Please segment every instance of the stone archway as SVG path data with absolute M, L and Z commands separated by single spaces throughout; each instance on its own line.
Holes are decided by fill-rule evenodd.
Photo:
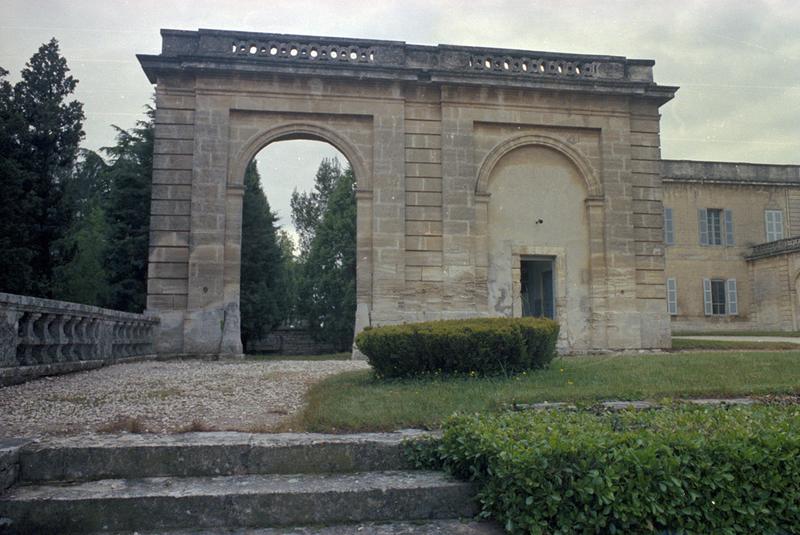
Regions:
M 489 175 L 506 154 L 522 147 L 546 147 L 570 160 L 586 182 L 585 207 L 589 230 L 591 321 L 581 347 L 604 348 L 669 347 L 669 325 L 663 288 L 663 273 L 658 108 L 673 97 L 675 89 L 653 83 L 652 62 L 621 57 L 577 55 L 451 46 L 417 46 L 401 42 L 206 30 L 192 31 L 162 30 L 162 53 L 138 56 L 149 80 L 157 86 L 147 307 L 161 319 L 155 347 L 160 354 L 240 354 L 238 302 L 243 167 L 260 148 L 273 141 L 301 137 L 327 141 L 348 157 L 356 173 L 358 222 L 357 331 L 365 326 L 444 318 L 492 315 L 487 296 L 488 259 L 486 222 Z
M 246 167 L 261 150 L 274 142 L 303 139 L 328 143 L 343 154 L 353 169 L 359 198 L 369 197 L 371 182 L 371 171 L 366 157 L 346 138 L 328 127 L 306 122 L 289 122 L 268 128 L 253 135 L 248 139 L 232 144 L 230 170 L 227 181 L 225 257 L 224 274 L 225 288 L 224 292 L 226 317 L 233 317 L 233 327 L 238 327 L 241 254 L 241 226 L 243 179 Z M 372 259 L 370 250 L 365 248 L 357 257 L 356 278 L 357 290 L 356 333 L 369 325 Z M 368 207 L 357 200 L 357 243 L 370 243 L 372 226 Z M 222 353 L 238 354 L 242 352 L 239 328 L 223 329 Z

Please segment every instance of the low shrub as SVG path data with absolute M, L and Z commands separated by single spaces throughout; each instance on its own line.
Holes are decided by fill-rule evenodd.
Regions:
M 462 320 L 449 320 L 386 326 L 366 329 L 356 337 L 356 345 L 366 356 L 379 377 L 405 377 L 436 373 L 449 374 L 473 374 L 488 375 L 502 373 L 515 373 L 523 370 L 545 367 L 554 357 L 559 328 L 557 323 L 545 318 L 481 318 Z
M 412 451 L 414 460 L 429 467 L 442 466 L 457 476 L 477 481 L 485 516 L 494 516 L 511 533 L 549 534 L 663 533 L 678 534 L 796 534 L 800 525 L 800 408 L 759 406 L 730 408 L 672 408 L 653 411 L 607 414 L 561 412 L 511 413 L 495 416 L 455 416 L 448 421 L 434 457 L 429 444 Z

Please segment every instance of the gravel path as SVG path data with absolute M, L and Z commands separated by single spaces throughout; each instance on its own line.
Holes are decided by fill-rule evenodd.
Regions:
M 126 431 L 166 433 L 193 430 L 232 430 L 250 432 L 268 432 L 302 407 L 304 396 L 309 386 L 328 376 L 345 371 L 366 369 L 369 365 L 362 361 L 193 361 L 158 362 L 154 361 L 115 365 L 95 370 L 36 380 L 20 385 L 0 388 L 0 436 L 13 437 Z

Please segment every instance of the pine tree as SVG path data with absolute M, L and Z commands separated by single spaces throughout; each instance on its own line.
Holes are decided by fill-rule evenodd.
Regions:
M 111 290 L 108 306 L 120 310 L 139 312 L 146 307 L 146 295 L 152 165 L 154 138 L 154 110 L 148 107 L 146 120 L 138 122 L 136 127 L 129 131 L 117 127 L 117 142 L 115 146 L 102 149 L 113 159 L 108 172 L 109 196 L 106 211 L 109 230 L 107 261 L 108 278 Z
M 4 290 L 43 296 L 51 296 L 53 269 L 61 261 L 55 247 L 70 222 L 69 207 L 63 203 L 64 182 L 71 172 L 77 156 L 79 143 L 83 136 L 82 123 L 84 117 L 82 104 L 76 101 L 66 102 L 78 83 L 69 73 L 66 60 L 60 56 L 58 42 L 53 38 L 49 43 L 43 44 L 31 58 L 21 73 L 21 80 L 11 88 L 6 82 L 2 84 L 3 129 L 6 134 L 13 131 L 11 151 L 3 152 L 4 158 L 0 165 L 4 178 L 13 173 L 18 177 L 11 180 L 9 192 L 3 194 L 2 202 L 19 196 L 21 191 L 24 199 L 24 209 L 13 218 L 16 230 L 25 241 L 21 244 L 18 239 L 8 235 L 9 229 L 3 228 L 2 245 L 8 245 L 18 261 L 29 261 L 16 264 L 15 270 L 28 270 L 30 274 L 5 277 Z M 8 72 L 2 69 L 2 77 Z
M 282 251 L 277 239 L 276 217 L 269 207 L 268 201 L 261 187 L 259 174 L 254 160 L 247 166 L 244 181 L 245 190 L 243 199 L 240 298 L 241 328 L 243 342 L 246 349 L 249 343 L 261 337 L 283 322 L 286 318 L 288 300 Z
M 356 217 L 355 180 L 352 171 L 349 167 L 336 179 L 304 262 L 303 276 L 300 282 L 300 300 L 307 323 L 316 339 L 334 344 L 339 351 L 347 350 L 353 341 L 356 304 Z

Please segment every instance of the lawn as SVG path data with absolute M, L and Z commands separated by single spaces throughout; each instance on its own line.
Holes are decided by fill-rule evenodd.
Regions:
M 570 401 L 587 404 L 598 400 L 615 399 L 632 400 L 636 399 L 659 400 L 664 398 L 721 397 L 800 392 L 800 351 L 768 352 L 733 352 L 729 351 L 640 355 L 619 355 L 557 358 L 548 369 L 508 378 L 477 378 L 421 379 L 385 382 L 374 379 L 369 371 L 344 373 L 330 378 L 314 386 L 309 392 L 306 410 L 287 425 L 287 429 L 327 432 L 388 430 L 415 427 L 437 428 L 444 418 L 454 413 L 496 412 L 514 403 L 530 403 L 546 401 Z

